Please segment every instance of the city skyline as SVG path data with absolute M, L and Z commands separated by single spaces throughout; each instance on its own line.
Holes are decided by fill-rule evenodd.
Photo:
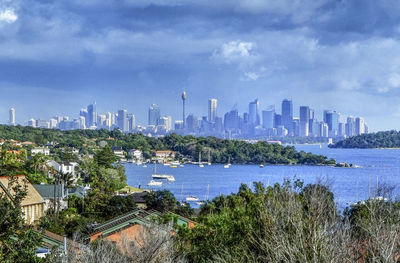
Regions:
M 171 132 L 176 132 L 180 134 L 190 134 L 200 136 L 211 136 L 234 138 L 249 138 L 264 137 L 274 139 L 288 136 L 295 137 L 342 138 L 370 132 L 364 117 L 346 116 L 335 110 L 323 110 L 322 119 L 318 119 L 316 111 L 308 106 L 300 106 L 296 115 L 292 99 L 283 99 L 281 105 L 281 112 L 276 111 L 275 105 L 269 105 L 262 111 L 258 98 L 248 103 L 248 112 L 239 113 L 236 104 L 232 110 L 219 117 L 218 113 L 218 98 L 208 98 L 207 115 L 197 116 L 190 112 L 186 117 L 185 104 L 188 95 L 184 90 L 181 96 L 183 103 L 182 113 L 184 118 L 175 120 L 166 112 L 162 113 L 160 107 L 153 103 L 148 107 L 147 124 L 137 123 L 135 114 L 121 108 L 115 113 L 108 112 L 104 113 L 97 111 L 97 105 L 96 101 L 79 111 L 79 117 L 69 116 L 53 116 L 50 120 L 30 118 L 23 125 L 42 128 L 55 128 L 63 130 L 82 129 L 100 129 L 104 128 L 109 130 L 117 128 L 124 132 L 139 132 L 147 135 L 162 136 Z M 10 108 L 9 113 L 9 125 L 15 125 L 15 108 Z
M 190 94 L 186 111 L 202 115 L 204 101 L 213 96 L 223 102 L 219 108 L 226 113 L 238 102 L 240 112 L 248 111 L 245 102 L 259 98 L 262 108 L 269 104 L 278 104 L 281 99 L 293 97 L 295 106 L 310 105 L 318 112 L 328 109 L 337 109 L 342 113 L 366 117 L 371 125 L 371 131 L 400 129 L 400 65 L 396 55 L 400 53 L 398 26 L 400 16 L 397 1 L 336 1 L 332 0 L 314 1 L 309 0 L 291 1 L 186 1 L 176 0 L 123 1 L 118 6 L 106 1 L 93 0 L 88 3 L 77 1 L 14 1 L 0 2 L 0 91 L 0 122 L 7 123 L 9 108 L 15 107 L 17 111 L 17 123 L 32 117 L 49 118 L 53 115 L 71 115 L 79 108 L 91 101 L 97 101 L 100 112 L 113 111 L 124 108 L 138 116 L 137 122 L 144 123 L 148 106 L 154 103 L 163 109 L 169 108 L 174 119 L 178 119 L 183 110 L 169 105 L 183 102 L 177 98 L 184 89 Z

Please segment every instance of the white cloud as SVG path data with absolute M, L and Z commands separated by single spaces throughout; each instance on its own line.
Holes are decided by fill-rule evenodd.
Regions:
M 0 22 L 13 23 L 18 19 L 18 17 L 15 13 L 14 10 L 10 9 L 7 9 L 0 12 Z
M 253 80 L 253 81 L 258 79 L 259 77 L 259 75 L 257 73 L 253 72 L 245 72 L 244 74 L 247 78 L 247 80 Z
M 254 56 L 251 52 L 254 44 L 250 42 L 232 41 L 231 42 L 222 44 L 222 45 L 218 50 L 214 51 L 213 56 L 214 58 L 218 58 L 223 60 L 223 61 L 227 63 L 238 62 L 242 62 Z
M 399 88 L 400 86 L 400 75 L 397 73 L 393 73 L 395 74 L 391 74 L 388 80 L 388 83 L 390 87 L 395 88 Z

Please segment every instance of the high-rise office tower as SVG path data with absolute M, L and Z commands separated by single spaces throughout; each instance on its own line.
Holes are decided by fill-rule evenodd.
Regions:
M 131 114 L 129 117 L 129 131 L 134 131 L 136 128 L 136 118 L 134 114 Z
M 338 112 L 329 110 L 324 110 L 324 122 L 327 123 L 328 126 L 329 136 L 336 136 L 338 133 L 339 127 L 340 115 Z
M 274 105 L 270 105 L 266 110 L 262 111 L 263 128 L 267 129 L 271 129 L 275 127 L 274 120 L 275 122 L 275 107 Z
M 217 99 L 213 98 L 210 98 L 208 101 L 208 121 L 212 123 L 214 123 L 217 115 Z
M 225 130 L 238 130 L 240 127 L 240 117 L 238 113 L 238 110 L 235 109 L 229 112 L 224 115 L 224 126 Z
M 129 127 L 128 126 L 127 110 L 122 109 L 124 110 L 119 110 L 118 113 L 117 124 L 120 130 L 124 132 L 127 132 Z
M 15 118 L 15 110 L 14 108 L 10 108 L 9 113 L 9 125 L 14 126 L 15 126 L 16 123 Z
M 303 137 L 309 136 L 309 128 L 310 112 L 310 108 L 307 106 L 300 106 L 300 121 L 299 126 L 300 124 L 299 131 L 299 135 Z
M 106 115 L 102 114 L 98 114 L 97 119 L 97 126 L 100 127 L 105 127 L 106 121 Z
M 106 117 L 106 125 L 105 123 L 106 128 L 110 130 L 112 125 L 112 114 L 109 112 L 107 112 Z
M 347 122 L 345 126 L 345 131 L 347 136 L 350 137 L 355 135 L 355 120 L 353 116 L 349 116 L 347 119 Z
M 152 125 L 157 126 L 159 122 L 160 116 L 160 111 L 159 107 L 155 104 L 153 104 L 149 107 L 148 114 L 148 125 Z
M 356 135 L 360 135 L 365 133 L 365 122 L 363 118 L 359 117 L 358 116 L 355 120 L 355 131 Z
M 79 129 L 86 129 L 85 117 L 83 116 L 79 116 Z M 52 128 L 53 124 L 50 120 L 50 128 Z
M 192 132 L 196 132 L 198 130 L 198 126 L 199 122 L 197 116 L 196 118 L 193 114 L 189 114 L 187 118 L 186 119 L 185 123 L 186 127 L 185 126 L 186 131 L 190 133 Z
M 163 126 L 166 132 L 170 131 L 172 128 L 172 117 L 170 116 L 164 116 L 166 117 L 161 117 L 159 123 L 159 125 Z
M 282 102 L 282 125 L 287 129 L 289 134 L 291 134 L 293 131 L 293 105 L 292 100 L 286 99 L 285 98 Z
M 338 136 L 345 136 L 346 132 L 345 131 L 345 124 L 343 123 L 339 123 Z
M 182 118 L 183 116 L 182 120 L 183 118 L 183 129 L 185 129 L 186 125 L 185 126 L 186 122 L 185 107 L 185 102 L 187 98 L 187 95 L 185 91 L 183 91 L 181 96 L 183 105 Z
M 277 127 L 282 126 L 282 115 L 280 114 L 276 114 L 275 112 L 274 121 L 274 128 L 279 128 Z
M 249 109 L 248 122 L 253 125 L 256 126 L 260 125 L 259 107 L 259 103 L 258 99 L 253 100 L 255 101 L 249 103 Z
M 96 126 L 97 116 L 97 109 L 96 102 L 95 102 L 92 104 L 88 105 L 87 110 L 87 116 L 86 120 L 87 124 L 86 123 L 87 128 L 91 127 L 92 126 Z

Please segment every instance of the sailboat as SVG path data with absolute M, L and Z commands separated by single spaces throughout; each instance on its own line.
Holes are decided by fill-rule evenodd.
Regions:
M 203 201 L 199 201 L 195 203 L 198 205 L 204 205 L 206 201 L 207 202 L 209 198 L 209 187 L 210 185 L 208 184 L 206 193 L 205 198 Z
M 211 165 L 210 150 L 209 149 L 208 154 L 208 165 Z
M 152 179 L 166 179 L 171 182 L 174 182 L 175 180 L 174 176 L 166 174 L 158 174 L 157 171 L 157 163 L 155 163 L 154 168 L 154 174 L 152 174 Z
M 231 164 L 230 161 L 230 157 L 229 155 L 228 162 L 225 166 L 224 164 L 224 168 L 230 168 Z
M 204 167 L 204 165 L 201 161 L 201 150 L 199 153 L 199 167 L 202 167 L 200 168 Z

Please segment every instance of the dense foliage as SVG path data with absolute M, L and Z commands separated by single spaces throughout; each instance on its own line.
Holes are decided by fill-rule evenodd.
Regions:
M 28 127 L 17 126 L 13 127 L 0 125 L 0 138 L 9 139 L 14 139 L 22 141 L 31 141 L 39 145 L 43 145 L 49 142 L 53 142 L 56 146 L 51 151 L 59 154 L 61 159 L 65 159 L 60 155 L 64 152 L 64 147 L 74 147 L 80 150 L 81 153 L 95 153 L 101 142 L 106 142 L 110 147 L 115 146 L 121 147 L 126 151 L 133 149 L 137 149 L 142 150 L 145 158 L 150 158 L 155 150 L 172 150 L 177 152 L 180 158 L 186 158 L 193 161 L 197 161 L 200 153 L 202 157 L 202 161 L 210 161 L 214 163 L 227 163 L 230 159 L 230 163 L 253 164 L 308 164 L 312 165 L 317 164 L 334 164 L 335 160 L 328 160 L 325 156 L 296 151 L 294 147 L 286 147 L 276 144 L 269 144 L 263 141 L 252 144 L 244 141 L 220 139 L 213 137 L 208 137 L 180 136 L 176 134 L 172 134 L 159 138 L 148 137 L 141 134 L 124 134 L 118 130 L 108 131 L 104 129 L 100 130 L 82 130 L 64 131 L 48 129 L 39 129 Z
M 372 199 L 367 202 L 354 205 L 348 208 L 344 216 L 340 216 L 333 199 L 333 195 L 325 185 L 315 184 L 305 186 L 300 182 L 291 183 L 287 181 L 281 185 L 277 184 L 266 188 L 260 183 L 255 183 L 253 191 L 245 185 L 241 186 L 238 193 L 227 196 L 219 196 L 201 208 L 196 227 L 191 229 L 183 228 L 178 233 L 177 243 L 181 253 L 187 256 L 188 262 L 396 262 L 400 248 L 400 202 L 382 199 L 378 200 Z
M 11 177 L 9 184 L 9 197 L 3 192 L 0 196 L 0 262 L 11 263 L 40 262 L 42 261 L 36 257 L 36 249 L 39 245 L 41 240 L 41 235 L 34 231 L 32 227 L 25 226 L 21 208 L 21 202 L 26 196 L 26 190 L 23 185 L 18 184 L 17 180 Z
M 396 148 L 400 147 L 400 132 L 392 130 L 394 131 L 387 131 L 374 133 L 364 134 L 356 136 L 351 137 L 340 141 L 332 145 L 329 145 L 329 147 L 334 148 Z

